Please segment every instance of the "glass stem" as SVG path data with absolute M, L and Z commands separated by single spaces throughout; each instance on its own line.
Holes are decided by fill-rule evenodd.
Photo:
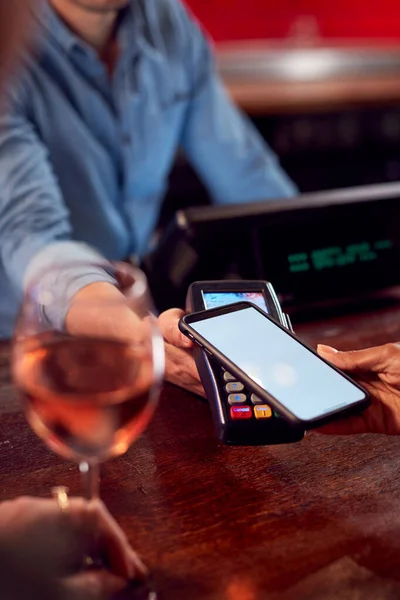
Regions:
M 84 496 L 87 500 L 99 499 L 100 476 L 100 467 L 98 461 L 83 461 L 79 463 L 79 468 L 82 478 L 82 482 L 83 486 Z

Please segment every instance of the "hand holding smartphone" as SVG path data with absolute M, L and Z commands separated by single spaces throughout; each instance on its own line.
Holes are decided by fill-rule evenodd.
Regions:
M 190 314 L 182 318 L 179 326 L 181 331 L 192 339 L 222 365 L 227 370 L 232 373 L 250 389 L 294 425 L 302 426 L 306 429 L 311 429 L 347 415 L 367 408 L 370 402 L 368 394 L 365 390 L 346 375 L 323 359 L 313 350 L 256 306 L 246 301 L 230 305 Z

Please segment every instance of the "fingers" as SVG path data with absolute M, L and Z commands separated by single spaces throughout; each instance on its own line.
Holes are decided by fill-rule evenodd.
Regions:
M 322 345 L 318 345 L 318 353 L 324 358 L 339 368 L 345 370 L 350 371 L 357 370 L 379 372 L 385 371 L 394 360 L 400 362 L 400 346 L 396 344 L 387 344 L 380 346 L 357 351 L 344 352 L 340 352 L 328 346 Z
M 166 343 L 165 345 L 166 357 L 166 371 L 165 376 L 167 381 L 185 389 L 197 395 L 204 397 L 205 395 L 203 386 L 202 386 L 195 362 L 191 351 L 178 348 L 172 344 Z
M 0 534 L 10 551 L 20 565 L 27 565 L 26 572 L 46 581 L 50 573 L 53 580 L 59 579 L 64 582 L 69 593 L 66 598 L 81 598 L 85 600 L 108 598 L 125 587 L 129 579 L 142 579 L 147 575 L 147 570 L 131 547 L 124 533 L 100 500 L 88 502 L 82 498 L 70 498 L 67 511 L 63 512 L 55 500 L 22 497 L 17 500 L 0 504 Z M 95 552 L 105 556 L 110 570 L 85 572 L 74 575 L 83 563 L 84 557 L 91 554 L 95 547 Z
M 127 584 L 126 580 L 116 576 L 106 571 L 102 570 L 100 571 L 90 571 L 82 572 L 76 575 L 67 578 L 63 580 L 62 585 L 65 600 L 108 600 L 116 594 L 126 588 Z
M 82 498 L 70 498 L 68 513 L 61 513 L 56 503 L 52 503 L 56 508 L 58 517 L 70 531 L 74 538 L 73 542 L 75 559 L 74 565 L 82 563 L 84 556 L 91 553 L 96 546 L 95 551 L 106 557 L 111 574 L 125 580 L 137 578 L 142 579 L 147 574 L 147 570 L 130 545 L 125 534 L 100 500 L 96 500 L 88 502 Z M 65 575 L 73 571 L 64 571 Z
M 94 536 L 98 536 L 101 546 L 100 550 L 106 554 L 111 571 L 115 576 L 126 579 L 143 579 L 147 574 L 147 569 L 132 548 L 129 543 L 125 534 L 100 500 L 96 500 L 89 503 L 88 508 L 88 520 Z
M 165 340 L 169 343 L 179 348 L 189 348 L 193 345 L 189 338 L 188 338 L 180 332 L 178 325 L 180 318 L 185 314 L 182 310 L 174 308 L 175 309 L 170 309 L 164 312 L 159 316 L 158 321 L 159 326 Z

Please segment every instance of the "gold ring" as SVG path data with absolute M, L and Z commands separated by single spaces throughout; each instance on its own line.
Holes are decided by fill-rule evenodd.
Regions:
M 69 505 L 70 505 L 68 493 L 69 493 L 69 488 L 64 486 L 57 486 L 52 489 L 52 497 L 56 500 L 61 512 L 65 514 L 69 512 Z

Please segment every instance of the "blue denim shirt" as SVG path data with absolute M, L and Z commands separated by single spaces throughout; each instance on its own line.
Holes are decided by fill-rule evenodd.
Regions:
M 47 265 L 91 256 L 88 244 L 108 259 L 121 259 L 133 254 L 144 255 L 155 227 L 177 149 L 181 148 L 207 187 L 214 201 L 223 204 L 287 197 L 295 193 L 295 187 L 279 166 L 277 159 L 251 124 L 235 107 L 226 94 L 216 71 L 210 47 L 201 29 L 178 0 L 133 0 L 122 13 L 118 31 L 120 54 L 111 78 L 94 50 L 73 34 L 46 3 L 37 17 L 39 38 L 36 54 L 27 57 L 19 78 L 7 91 L 8 106 L 0 118 L 0 338 L 10 336 L 25 280 Z M 72 293 L 65 282 L 65 293 Z

